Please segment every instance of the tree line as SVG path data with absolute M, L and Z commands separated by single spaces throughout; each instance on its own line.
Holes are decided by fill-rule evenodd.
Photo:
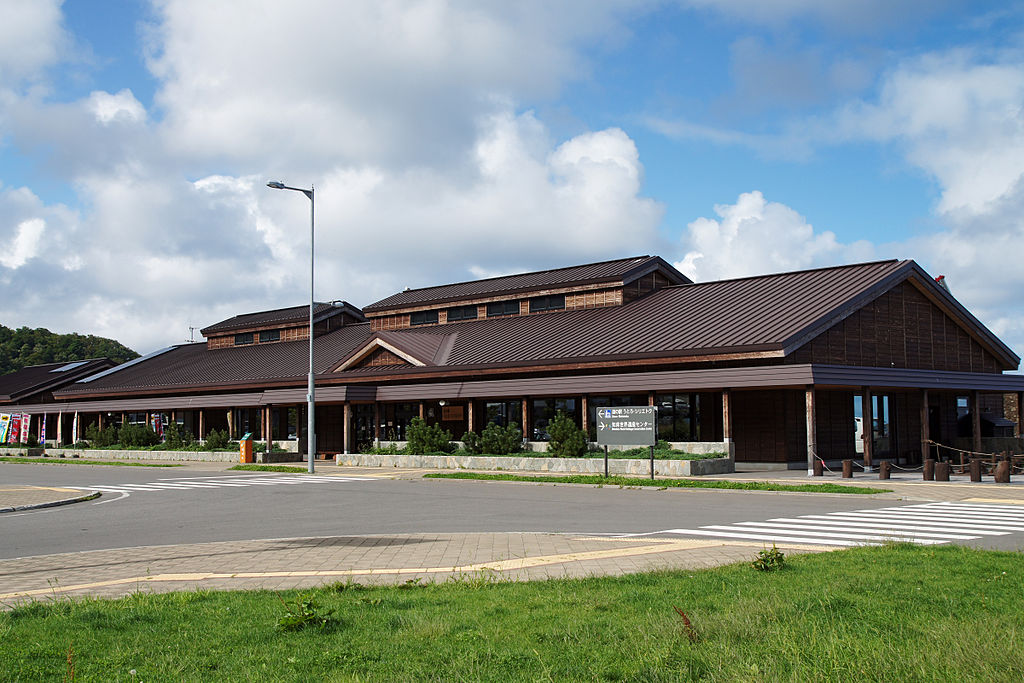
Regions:
M 0 375 L 7 374 L 31 365 L 59 362 L 69 362 L 94 358 L 106 357 L 120 363 L 139 357 L 138 353 L 114 340 L 93 335 L 69 334 L 57 334 L 43 328 L 34 329 L 27 327 L 11 329 L 0 324 Z

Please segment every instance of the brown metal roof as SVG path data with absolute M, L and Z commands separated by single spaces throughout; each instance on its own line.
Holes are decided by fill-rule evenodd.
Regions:
M 885 261 L 671 287 L 667 287 L 623 306 L 451 323 L 443 327 L 452 344 L 443 366 L 472 366 L 602 358 L 762 352 L 767 351 L 788 352 L 787 344 L 818 326 L 828 324 L 837 315 L 877 289 L 893 277 L 905 276 L 911 262 Z M 412 348 L 422 333 L 407 330 L 387 331 L 387 340 L 400 348 Z
M 67 361 L 29 366 L 15 372 L 0 376 L 0 402 L 17 401 L 41 392 L 52 391 L 74 382 L 83 377 L 94 374 L 106 368 L 113 367 L 115 362 L 104 358 L 81 361 Z
M 273 325 L 284 325 L 308 322 L 309 318 L 309 305 L 298 306 L 239 315 L 214 324 L 200 330 L 201 334 L 208 337 L 212 334 L 221 334 L 233 331 Z M 326 303 L 317 301 L 314 305 L 314 323 L 340 313 L 347 313 L 361 321 L 366 321 L 359 309 L 346 302 Z
M 59 392 L 60 397 L 140 390 L 165 390 L 182 387 L 226 385 L 303 377 L 308 373 L 308 340 L 250 345 L 209 350 L 203 343 L 177 346 L 146 361 L 118 370 L 87 383 L 77 383 Z M 347 356 L 371 335 L 368 322 L 345 326 L 314 339 L 314 370 L 318 373 L 326 372 L 337 365 L 338 359 Z
M 383 310 L 421 305 L 438 304 L 479 297 L 521 293 L 548 288 L 606 282 L 613 283 L 630 282 L 635 274 L 648 272 L 655 266 L 676 284 L 689 283 L 689 279 L 658 256 L 640 256 L 556 269 L 547 270 L 403 291 L 364 307 L 364 312 L 377 312 Z

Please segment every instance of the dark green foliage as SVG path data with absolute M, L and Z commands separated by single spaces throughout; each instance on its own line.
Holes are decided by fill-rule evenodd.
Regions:
M 215 450 L 225 448 L 228 446 L 229 440 L 229 435 L 227 431 L 219 431 L 215 429 L 211 429 L 207 435 L 205 441 L 205 445 L 208 450 Z
M 160 438 L 149 426 L 140 424 L 124 424 L 118 429 L 117 436 L 117 443 L 124 448 L 128 449 L 140 447 L 152 446 L 160 443 Z
M 468 431 L 462 435 L 461 441 L 463 442 L 464 448 L 470 455 L 479 455 L 483 453 L 481 437 L 472 431 Z
M 59 362 L 68 362 L 93 358 L 107 357 L 118 363 L 137 358 L 139 354 L 113 340 L 91 335 L 67 334 L 56 334 L 42 328 L 34 329 L 23 327 L 13 330 L 0 324 L 0 375 L 16 371 L 30 365 Z
M 425 454 L 442 452 L 447 453 L 453 451 L 452 436 L 451 432 L 442 428 L 439 424 L 429 425 L 419 417 L 413 417 L 408 428 L 408 447 L 411 454 Z
M 522 448 L 522 432 L 518 424 L 512 423 L 506 427 L 502 427 L 492 422 L 483 431 L 481 437 L 483 452 L 499 455 L 518 453 Z
M 101 431 L 96 423 L 91 423 L 86 429 L 84 436 L 92 448 L 107 448 L 118 443 L 119 435 L 117 427 L 113 425 L 109 425 Z
M 759 551 L 751 566 L 756 570 L 769 572 L 778 570 L 783 568 L 786 562 L 784 553 L 777 549 L 774 543 L 771 549 L 765 548 Z
M 569 458 L 583 457 L 587 453 L 588 442 L 586 434 L 578 427 L 570 417 L 560 410 L 549 424 L 547 430 L 550 436 L 547 452 L 550 457 Z
M 308 628 L 314 628 L 322 631 L 333 625 L 335 621 L 331 616 L 334 612 L 333 608 L 323 612 L 318 603 L 314 601 L 310 594 L 301 594 L 290 604 L 281 599 L 286 611 L 277 621 L 277 628 L 284 631 L 299 631 Z
M 194 438 L 191 431 L 182 426 L 177 425 L 175 422 L 171 422 L 165 429 L 164 434 L 164 445 L 169 449 L 187 449 L 193 446 L 194 442 Z

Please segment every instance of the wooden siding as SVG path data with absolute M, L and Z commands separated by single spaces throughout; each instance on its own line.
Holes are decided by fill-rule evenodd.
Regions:
M 908 282 L 903 282 L 795 351 L 787 357 L 786 363 L 814 363 L 878 367 L 888 367 L 951 371 L 1000 373 L 1000 362 L 968 333 Z
M 268 344 L 289 341 L 295 341 L 308 339 L 308 326 L 299 327 L 280 329 L 280 339 L 272 342 L 259 342 L 259 333 L 255 331 L 253 344 L 247 344 L 241 346 L 248 346 L 260 344 Z M 235 346 L 234 341 L 235 334 L 240 334 L 242 333 L 231 332 L 230 334 L 209 337 L 207 341 L 207 349 L 213 349 L 226 348 Z M 316 326 L 314 331 L 320 333 L 319 326 Z M 271 327 L 262 329 L 276 329 Z
M 806 460 L 806 418 L 803 391 L 784 390 L 754 391 L 732 391 L 734 439 L 736 451 L 736 460 L 740 462 L 772 462 L 783 463 L 796 460 Z
M 356 365 L 356 367 L 375 367 L 398 366 L 411 366 L 409 362 L 401 358 L 388 349 L 380 347 L 371 352 L 366 358 Z

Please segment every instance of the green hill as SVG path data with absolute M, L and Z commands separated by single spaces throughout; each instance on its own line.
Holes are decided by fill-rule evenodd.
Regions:
M 16 371 L 30 365 L 58 362 L 68 362 L 92 358 L 107 357 L 119 363 L 136 358 L 139 354 L 114 340 L 91 335 L 69 334 L 56 334 L 42 328 L 34 329 L 23 327 L 13 330 L 0 324 L 0 375 Z

